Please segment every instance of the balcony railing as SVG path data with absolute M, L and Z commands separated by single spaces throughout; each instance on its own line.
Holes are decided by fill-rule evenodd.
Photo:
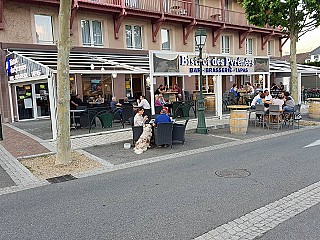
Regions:
M 79 0 L 79 2 L 95 3 L 103 5 L 116 6 L 121 7 L 121 4 L 122 0 Z
M 195 5 L 195 17 L 202 20 L 207 20 L 220 21 L 224 20 L 222 18 L 222 9 L 218 8 L 211 7 L 203 5 Z
M 237 12 L 229 10 L 225 10 L 224 15 L 224 22 L 231 24 L 239 25 L 243 26 L 247 26 L 250 25 L 246 18 L 245 13 Z
M 212 7 L 204 5 L 194 4 L 190 1 L 182 0 L 77 0 L 80 2 L 99 4 L 105 6 L 110 6 L 114 7 L 130 9 L 135 10 L 142 12 L 157 13 L 163 13 L 166 15 L 170 16 L 193 17 L 200 20 L 218 22 L 224 22 L 230 24 L 244 26 L 252 26 L 248 22 L 246 18 L 245 13 L 228 10 L 223 11 L 223 9 L 219 8 Z

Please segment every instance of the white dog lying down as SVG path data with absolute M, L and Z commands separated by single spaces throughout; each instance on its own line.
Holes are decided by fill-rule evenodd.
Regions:
M 141 154 L 145 151 L 150 147 L 150 142 L 152 135 L 152 126 L 149 124 L 145 124 L 143 127 L 143 132 L 138 140 L 135 145 L 134 152 L 137 154 Z

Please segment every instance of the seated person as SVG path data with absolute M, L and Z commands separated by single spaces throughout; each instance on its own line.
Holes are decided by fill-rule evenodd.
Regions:
M 295 103 L 292 97 L 293 96 L 290 96 L 289 92 L 285 92 L 283 93 L 284 99 L 284 109 L 283 107 L 284 112 L 294 112 L 294 109 Z
M 274 83 L 273 82 L 270 90 L 273 91 L 277 91 L 278 90 L 278 86 Z
M 119 108 L 123 105 L 118 102 L 116 97 L 112 97 L 112 101 L 110 103 L 110 107 L 112 111 L 116 111 L 117 109 L 118 108 Z
M 246 84 L 247 88 L 247 92 L 248 94 L 252 94 L 253 96 L 254 92 L 254 89 L 250 82 L 247 82 Z
M 160 100 L 159 101 L 159 96 L 157 93 L 155 96 L 155 106 L 162 106 L 162 104 Z
M 259 91 L 258 95 L 256 95 L 253 99 L 251 103 L 251 109 L 255 109 L 256 108 L 255 105 L 260 103 L 258 103 L 259 99 L 261 99 L 261 96 L 263 92 L 261 91 Z
M 125 96 L 124 101 L 122 105 L 122 107 L 131 106 L 133 106 L 129 101 L 127 96 L 126 98 Z M 119 102 L 119 104 L 120 104 L 120 103 Z
M 177 95 L 176 96 L 180 102 L 182 99 L 182 91 L 180 87 L 176 84 L 174 84 L 173 89 L 174 92 L 177 92 Z
M 160 85 L 159 86 L 156 90 L 155 93 L 155 95 L 159 95 L 160 93 L 164 92 L 164 87 L 162 84 Z
M 153 124 L 153 126 L 155 126 L 159 123 L 168 122 L 172 122 L 170 118 L 167 114 L 167 111 L 164 109 L 163 108 L 160 112 L 160 115 L 157 116 Z
M 150 109 L 150 105 L 149 103 L 145 98 L 145 96 L 140 96 L 140 99 L 137 100 L 138 106 L 139 107 L 145 109 Z
M 95 101 L 97 104 L 103 104 L 104 102 L 104 97 L 103 99 L 100 93 Z
M 159 100 L 162 106 L 163 105 L 166 103 L 164 98 L 162 94 L 159 94 Z
M 279 106 L 279 110 L 282 110 L 283 108 L 284 102 L 282 96 L 277 96 L 276 94 L 275 98 L 272 99 L 272 103 L 273 105 L 277 105 Z
M 236 83 L 235 82 L 229 92 L 231 93 L 231 98 L 232 96 L 231 100 L 232 104 L 237 104 L 239 99 L 238 88 Z
M 148 118 L 146 114 L 143 118 L 144 109 L 143 108 L 139 108 L 138 107 L 137 112 L 134 118 L 134 126 L 143 126 L 146 122 Z
M 76 110 L 80 103 L 82 103 L 82 101 L 78 93 L 76 96 L 72 96 L 70 102 L 70 109 L 72 110 Z

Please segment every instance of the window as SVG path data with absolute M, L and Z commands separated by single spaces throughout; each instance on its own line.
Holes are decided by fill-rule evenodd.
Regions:
M 161 29 L 161 36 L 162 50 L 171 50 L 170 41 L 170 31 L 167 29 Z
M 126 42 L 127 48 L 142 49 L 142 27 L 140 26 L 131 25 L 127 25 L 125 26 L 126 32 Z
M 267 49 L 268 53 L 267 51 L 268 56 L 270 56 L 274 55 L 273 45 L 273 41 L 268 41 L 267 45 Z
M 51 16 L 43 15 L 35 15 L 35 21 L 36 35 L 36 39 L 37 43 L 54 43 L 53 34 L 52 22 L 52 18 Z
M 221 39 L 221 53 L 226 54 L 230 54 L 230 37 L 228 36 L 222 36 Z
M 230 9 L 230 5 L 229 0 L 225 0 L 224 4 L 225 10 L 229 10 Z
M 82 37 L 82 42 L 83 46 L 103 46 L 102 35 L 102 24 L 100 21 L 82 20 L 81 19 Z
M 253 55 L 253 39 L 251 38 L 247 38 L 246 41 L 246 46 L 245 44 L 246 50 L 246 54 L 249 55 Z

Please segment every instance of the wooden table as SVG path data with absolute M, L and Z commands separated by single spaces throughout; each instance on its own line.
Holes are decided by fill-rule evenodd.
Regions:
M 320 98 L 308 98 L 309 104 L 309 117 L 315 119 L 320 119 Z
M 166 100 L 165 96 L 167 93 L 168 97 L 168 100 L 172 101 L 170 102 L 175 102 L 176 100 L 176 95 L 179 93 L 177 92 L 164 92 L 163 95 Z
M 247 111 L 250 107 L 251 106 L 243 105 L 229 105 L 231 106 L 227 106 L 230 110 L 231 108 L 230 121 L 230 130 L 231 134 L 246 134 L 248 125 L 248 111 Z

